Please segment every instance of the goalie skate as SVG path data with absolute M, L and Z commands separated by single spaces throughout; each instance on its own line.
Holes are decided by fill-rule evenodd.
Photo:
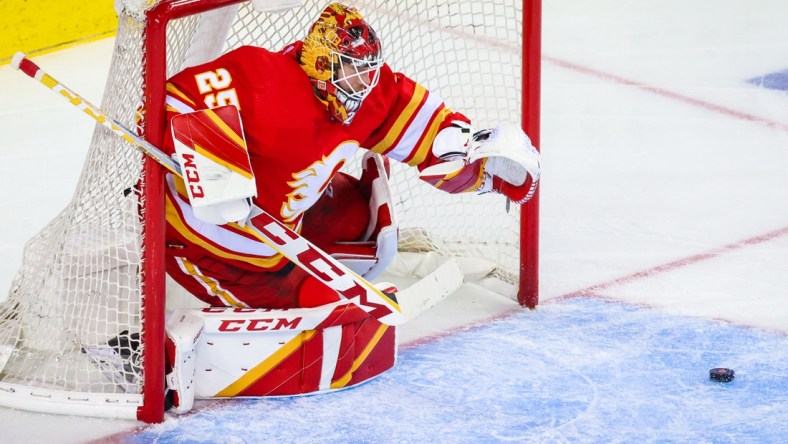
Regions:
M 117 336 L 109 340 L 106 345 L 86 346 L 82 350 L 94 365 L 99 368 L 104 379 L 117 385 L 126 393 L 139 393 L 141 368 L 139 348 L 140 341 L 138 333 L 129 334 L 128 331 L 123 331 Z

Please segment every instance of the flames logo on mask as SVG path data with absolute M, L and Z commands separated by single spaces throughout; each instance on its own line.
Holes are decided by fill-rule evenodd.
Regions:
M 344 123 L 349 123 L 364 99 L 377 83 L 380 68 L 383 64 L 381 44 L 375 32 L 363 19 L 356 9 L 336 3 L 328 6 L 322 13 L 318 21 L 313 24 L 304 40 L 298 58 L 300 65 L 312 81 L 316 96 L 326 107 L 333 117 Z

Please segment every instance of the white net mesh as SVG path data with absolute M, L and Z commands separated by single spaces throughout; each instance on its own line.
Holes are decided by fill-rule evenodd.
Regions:
M 26 245 L 22 266 L 14 280 L 7 299 L 0 306 L 0 347 L 10 355 L 0 374 L 0 395 L 12 396 L 11 405 L 25 405 L 24 395 L 50 403 L 62 401 L 54 391 L 68 393 L 76 404 L 99 402 L 89 394 L 115 394 L 119 396 L 101 398 L 108 407 L 120 404 L 136 405 L 140 398 L 139 371 L 137 367 L 123 368 L 121 359 L 106 356 L 103 365 L 114 365 L 119 368 L 113 377 L 103 376 L 84 349 L 104 345 L 122 332 L 139 332 L 141 306 L 139 265 L 143 246 L 138 205 L 142 166 L 142 155 L 103 127 L 97 126 L 76 192 L 67 207 Z M 134 126 L 142 95 L 142 72 L 127 67 L 139 66 L 143 56 L 141 23 L 122 19 L 117 46 L 122 49 L 115 52 L 102 106 L 111 116 L 129 127 Z M 113 378 L 132 382 L 119 384 Z
M 135 340 L 141 323 L 141 261 L 145 243 L 140 215 L 145 202 L 141 155 L 115 135 L 97 126 L 79 184 L 71 203 L 26 246 L 23 263 L 7 299 L 0 307 L 0 403 L 22 406 L 3 399 L 4 394 L 13 398 L 26 386 L 50 390 L 29 396 L 55 396 L 66 393 L 63 403 L 136 406 L 142 390 L 138 355 L 129 356 L 127 347 L 107 347 L 120 332 L 122 340 Z M 459 1 L 455 0 L 407 1 L 394 0 L 386 2 L 352 1 L 381 36 L 387 62 L 442 97 L 449 107 L 469 115 L 477 128 L 492 127 L 498 122 L 520 120 L 522 7 L 518 0 Z M 498 265 L 495 275 L 515 285 L 519 260 L 519 209 L 506 210 L 505 200 L 499 196 L 447 195 L 419 181 L 414 171 L 400 165 L 393 165 L 393 193 L 401 226 L 402 250 L 436 250 L 445 254 L 488 259 Z M 301 37 L 328 2 L 310 0 L 302 7 L 281 14 L 259 13 L 246 3 L 171 21 L 167 28 L 167 73 L 155 73 L 160 82 L 182 69 L 243 45 L 256 45 L 276 50 Z M 156 2 L 149 0 L 127 0 L 116 41 L 116 46 L 101 109 L 128 127 L 134 127 L 144 100 L 144 10 Z M 86 414 L 122 416 L 105 410 Z M 144 357 L 144 340 L 139 353 Z
M 515 0 L 465 1 L 351 1 L 382 38 L 386 62 L 396 71 L 401 71 L 444 99 L 448 106 L 469 116 L 477 128 L 491 127 L 501 121 L 519 122 L 522 91 L 521 68 L 522 3 Z M 418 180 L 416 170 L 395 163 L 393 167 L 393 193 L 401 226 L 400 250 L 433 250 L 452 255 L 487 259 L 498 265 L 494 275 L 513 285 L 517 282 L 519 259 L 519 209 L 513 208 L 507 212 L 506 201 L 499 196 L 447 195 Z M 255 45 L 275 50 L 303 37 L 307 28 L 327 3 L 308 1 L 304 7 L 279 15 L 259 15 L 250 8 L 240 8 L 221 52 L 244 45 Z

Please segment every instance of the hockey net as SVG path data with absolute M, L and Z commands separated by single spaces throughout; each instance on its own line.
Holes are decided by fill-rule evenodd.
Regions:
M 40 411 L 161 421 L 163 415 L 163 365 L 164 273 L 162 263 L 163 209 L 159 168 L 107 129 L 97 125 L 76 192 L 67 207 L 26 245 L 22 265 L 0 310 L 0 405 Z M 499 121 L 519 121 L 523 106 L 523 1 L 514 0 L 457 1 L 453 0 L 369 1 L 348 1 L 359 8 L 381 37 L 387 62 L 441 96 L 449 106 L 470 116 L 477 128 L 493 127 Z M 162 139 L 164 80 L 185 67 L 200 63 L 245 44 L 276 49 L 301 38 L 328 2 L 307 0 L 304 5 L 278 12 L 263 11 L 286 6 L 293 0 L 261 0 L 258 5 L 238 0 L 123 0 L 115 49 L 101 108 L 129 128 L 148 122 L 137 129 L 155 144 Z M 480 259 L 496 264 L 489 277 L 502 284 L 502 292 L 529 297 L 534 305 L 536 290 L 536 213 L 526 223 L 519 207 L 509 208 L 502 196 L 446 195 L 419 181 L 413 170 L 393 164 L 393 193 L 400 225 L 401 249 Z M 538 95 L 524 119 L 529 134 L 538 141 Z M 133 354 L 128 343 L 140 340 Z M 538 71 L 538 59 L 530 69 Z

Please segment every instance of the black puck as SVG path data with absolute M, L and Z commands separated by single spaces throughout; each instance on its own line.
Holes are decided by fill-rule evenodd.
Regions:
M 712 368 L 709 372 L 710 379 L 719 382 L 729 382 L 733 380 L 735 376 L 734 370 L 726 368 Z

